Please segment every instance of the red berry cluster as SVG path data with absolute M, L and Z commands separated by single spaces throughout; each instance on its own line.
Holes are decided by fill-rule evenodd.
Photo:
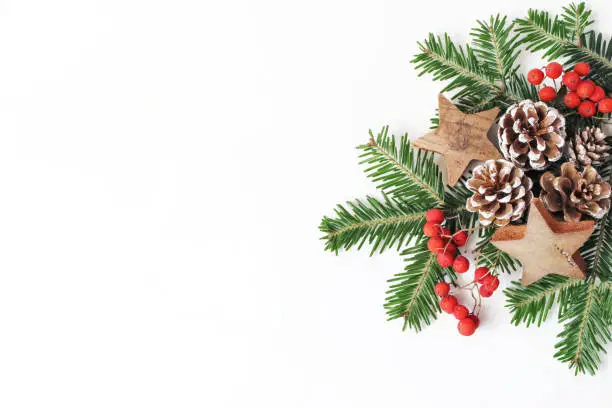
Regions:
M 598 109 L 601 113 L 612 113 L 612 98 L 608 97 L 602 87 L 597 85 L 594 81 L 584 78 L 590 73 L 591 69 L 588 63 L 584 62 L 580 62 L 575 65 L 573 69 L 563 73 L 563 69 L 562 65 L 556 62 L 551 62 L 544 69 L 545 73 L 540 69 L 535 68 L 529 71 L 527 78 L 528 82 L 535 85 L 541 85 L 546 76 L 554 81 L 562 75 L 562 82 L 566 89 L 566 93 L 563 99 L 564 104 L 569 108 L 573 109 L 577 108 L 578 114 L 584 117 L 592 117 Z M 540 87 L 539 92 L 540 99 L 545 102 L 549 102 L 555 99 L 557 95 L 557 90 L 552 86 L 548 85 Z
M 437 261 L 440 266 L 444 268 L 452 267 L 456 273 L 465 273 L 469 268 L 469 261 L 463 256 L 457 254 L 457 248 L 465 245 L 468 239 L 467 231 L 463 230 L 453 233 L 449 229 L 442 226 L 446 220 L 443 211 L 436 209 L 432 209 L 426 212 L 426 223 L 423 228 L 424 235 L 430 238 L 427 244 L 429 250 L 437 254 Z
M 445 282 L 440 282 L 435 285 L 434 290 L 437 295 L 442 298 L 440 301 L 440 306 L 442 310 L 449 314 L 453 314 L 459 321 L 458 328 L 459 333 L 465 336 L 471 336 L 479 326 L 479 320 L 478 316 L 470 312 L 466 306 L 459 304 L 458 299 L 454 296 L 449 294 L 450 290 L 450 285 Z

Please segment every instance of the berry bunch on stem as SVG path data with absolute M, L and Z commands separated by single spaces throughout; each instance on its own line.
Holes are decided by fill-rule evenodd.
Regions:
M 585 62 L 579 62 L 570 70 L 563 72 L 563 66 L 556 62 L 552 62 L 542 69 L 535 68 L 529 71 L 527 78 L 528 82 L 539 87 L 538 93 L 541 100 L 545 102 L 551 102 L 559 95 L 565 92 L 563 99 L 565 106 L 571 109 L 575 109 L 579 115 L 586 118 L 594 116 L 598 110 L 601 113 L 608 114 L 612 112 L 612 99 L 606 93 L 604 89 L 588 77 L 591 71 L 590 65 Z M 553 79 L 553 86 L 544 84 L 545 78 Z M 556 79 L 561 78 L 561 82 L 558 89 Z
M 455 291 L 469 291 L 474 301 L 471 312 L 465 305 L 459 303 L 458 298 L 451 293 L 451 285 L 444 281 L 436 284 L 434 288 L 435 294 L 440 297 L 440 308 L 447 313 L 452 314 L 459 320 L 458 327 L 459 333 L 465 336 L 471 336 L 479 326 L 479 314 L 483 297 L 490 297 L 499 286 L 499 279 L 491 274 L 487 267 L 476 268 L 474 280 L 463 286 L 455 286 Z M 467 258 L 459 254 L 457 248 L 465 245 L 469 239 L 468 230 L 462 229 L 454 233 L 444 227 L 445 221 L 444 213 L 438 209 L 431 209 L 426 214 L 427 223 L 423 227 L 424 234 L 429 238 L 428 249 L 437 254 L 437 261 L 441 267 L 446 268 L 452 267 L 456 273 L 462 274 L 468 271 L 470 267 L 470 263 Z

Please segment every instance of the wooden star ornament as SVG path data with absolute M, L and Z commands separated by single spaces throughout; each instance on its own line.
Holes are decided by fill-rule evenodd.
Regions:
M 523 266 L 521 282 L 523 286 L 527 286 L 547 275 L 554 274 L 583 279 L 585 275 L 585 264 L 578 250 L 593 232 L 595 225 L 594 221 L 568 222 L 560 221 L 547 211 L 540 199 L 533 199 L 531 205 L 528 221 L 526 225 L 512 225 L 498 229 L 492 237 L 491 244 L 519 260 Z
M 439 94 L 439 124 L 438 128 L 414 141 L 413 146 L 438 153 L 444 156 L 447 169 L 448 184 L 453 187 L 460 178 L 472 160 L 485 160 L 502 158 L 500 153 L 487 137 L 487 133 L 496 119 L 499 109 L 495 108 L 473 114 L 464 114 L 450 100 Z

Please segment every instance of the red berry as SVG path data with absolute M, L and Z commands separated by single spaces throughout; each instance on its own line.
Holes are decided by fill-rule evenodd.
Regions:
M 578 74 L 572 71 L 571 71 L 564 74 L 562 80 L 563 84 L 571 91 L 575 91 L 578 86 L 580 82 L 580 78 Z
M 469 313 L 468 309 L 464 306 L 462 305 L 458 305 L 454 307 L 453 313 L 455 317 L 459 320 L 461 320 L 468 317 Z
M 459 231 L 453 235 L 453 241 L 456 245 L 460 247 L 466 244 L 466 243 L 468 239 L 468 235 L 466 231 Z
M 444 297 L 448 294 L 450 290 L 450 286 L 448 283 L 444 282 L 440 282 L 435 285 L 434 290 L 435 294 L 440 297 Z
M 446 254 L 449 254 L 453 255 L 453 259 L 457 251 L 456 247 L 455 245 L 451 243 L 447 243 L 442 251 L 443 252 Z
M 478 328 L 480 322 L 478 316 L 471 314 L 467 317 L 471 320 L 474 321 L 476 328 Z
M 444 214 L 442 210 L 436 209 L 431 209 L 426 212 L 426 218 L 427 222 L 431 222 L 437 224 L 441 224 L 444 220 Z
M 481 296 L 487 298 L 493 295 L 494 290 L 492 290 L 489 286 L 485 285 L 484 285 L 479 288 L 479 292 Z
M 546 74 L 549 78 L 554 79 L 558 78 L 562 75 L 563 69 L 562 65 L 556 62 L 550 62 L 546 67 Z
M 442 251 L 443 250 L 445 245 L 444 241 L 440 238 L 430 238 L 427 244 L 429 250 L 434 253 L 438 253 Z
M 539 85 L 544 79 L 544 74 L 541 69 L 533 69 L 528 72 L 527 78 L 528 82 L 529 82 L 534 85 Z
M 469 261 L 463 256 L 460 255 L 454 260 L 453 264 L 453 268 L 456 273 L 466 273 L 469 268 Z
M 568 92 L 564 97 L 564 102 L 567 107 L 571 108 L 575 108 L 579 106 L 581 101 L 580 97 L 574 92 Z
M 424 224 L 423 229 L 424 235 L 430 237 L 439 237 L 440 235 L 440 227 L 436 224 L 429 222 L 428 222 Z
M 581 116 L 585 117 L 589 117 L 593 116 L 596 112 L 596 107 L 594 103 L 590 101 L 586 100 L 582 101 L 578 108 L 578 112 Z
M 483 278 L 489 274 L 489 269 L 486 267 L 480 267 L 475 270 L 475 280 L 479 283 L 483 283 Z
M 458 326 L 458 330 L 461 335 L 466 336 L 470 336 L 475 332 L 476 328 L 476 323 L 471 319 L 467 317 L 459 321 Z
M 451 231 L 447 228 L 441 228 L 440 230 L 440 234 L 442 238 L 447 239 L 451 236 Z
M 453 313 L 454 309 L 454 308 L 458 303 L 457 299 L 453 296 L 449 295 L 440 300 L 440 306 L 443 311 L 449 314 Z
M 574 67 L 574 72 L 581 76 L 585 76 L 589 74 L 590 70 L 590 66 L 588 63 L 584 62 L 578 62 Z
M 556 92 L 554 88 L 549 86 L 548 86 L 541 88 L 539 91 L 539 96 L 542 101 L 547 102 L 552 101 L 556 96 Z
M 500 282 L 498 278 L 498 277 L 492 275 L 488 275 L 483 278 L 483 284 L 493 291 L 495 291 L 499 286 Z
M 600 112 L 603 113 L 608 113 L 612 112 L 612 99 L 610 98 L 604 98 L 599 102 L 598 107 Z
M 590 97 L 593 93 L 595 90 L 595 84 L 593 81 L 589 80 L 585 80 L 580 82 L 576 90 L 576 92 L 581 99 L 586 99 Z
M 437 255 L 437 261 L 440 266 L 444 268 L 446 268 L 450 267 L 453 263 L 454 259 L 454 255 L 450 253 L 446 252 L 445 253 L 439 252 Z
M 602 87 L 598 86 L 596 86 L 594 91 L 589 98 L 590 100 L 594 102 L 598 102 L 604 98 L 605 98 L 606 95 L 605 92 Z

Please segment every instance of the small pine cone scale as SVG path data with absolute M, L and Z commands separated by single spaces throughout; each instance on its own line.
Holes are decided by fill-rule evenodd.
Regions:
M 484 226 L 493 224 L 497 226 L 504 226 L 511 222 L 520 219 L 533 197 L 531 179 L 525 175 L 523 171 L 510 162 L 502 159 L 497 160 L 489 160 L 475 168 L 471 177 L 466 183 L 466 187 L 474 194 L 466 201 L 466 208 L 472 212 L 478 212 L 480 224 Z
M 504 115 L 499 119 L 498 138 L 500 148 L 505 158 L 520 168 L 527 170 L 542 170 L 548 167 L 551 162 L 555 162 L 561 159 L 563 155 L 563 148 L 565 144 L 565 119 L 557 109 L 550 107 L 543 102 L 534 102 L 530 100 L 524 100 L 509 107 Z
M 569 157 L 571 161 L 583 167 L 591 165 L 600 165 L 607 161 L 610 155 L 608 152 L 611 148 L 606 141 L 606 135 L 599 127 L 586 127 L 575 134 L 570 141 Z
M 587 166 L 581 173 L 573 163 L 568 162 L 561 165 L 561 173 L 558 177 L 550 172 L 544 173 L 539 180 L 542 190 L 540 198 L 548 210 L 552 212 L 563 212 L 564 220 L 570 222 L 579 222 L 584 214 L 597 219 L 601 218 L 609 211 L 611 203 L 610 198 L 612 192 L 609 182 L 603 181 L 599 173 L 591 166 Z

